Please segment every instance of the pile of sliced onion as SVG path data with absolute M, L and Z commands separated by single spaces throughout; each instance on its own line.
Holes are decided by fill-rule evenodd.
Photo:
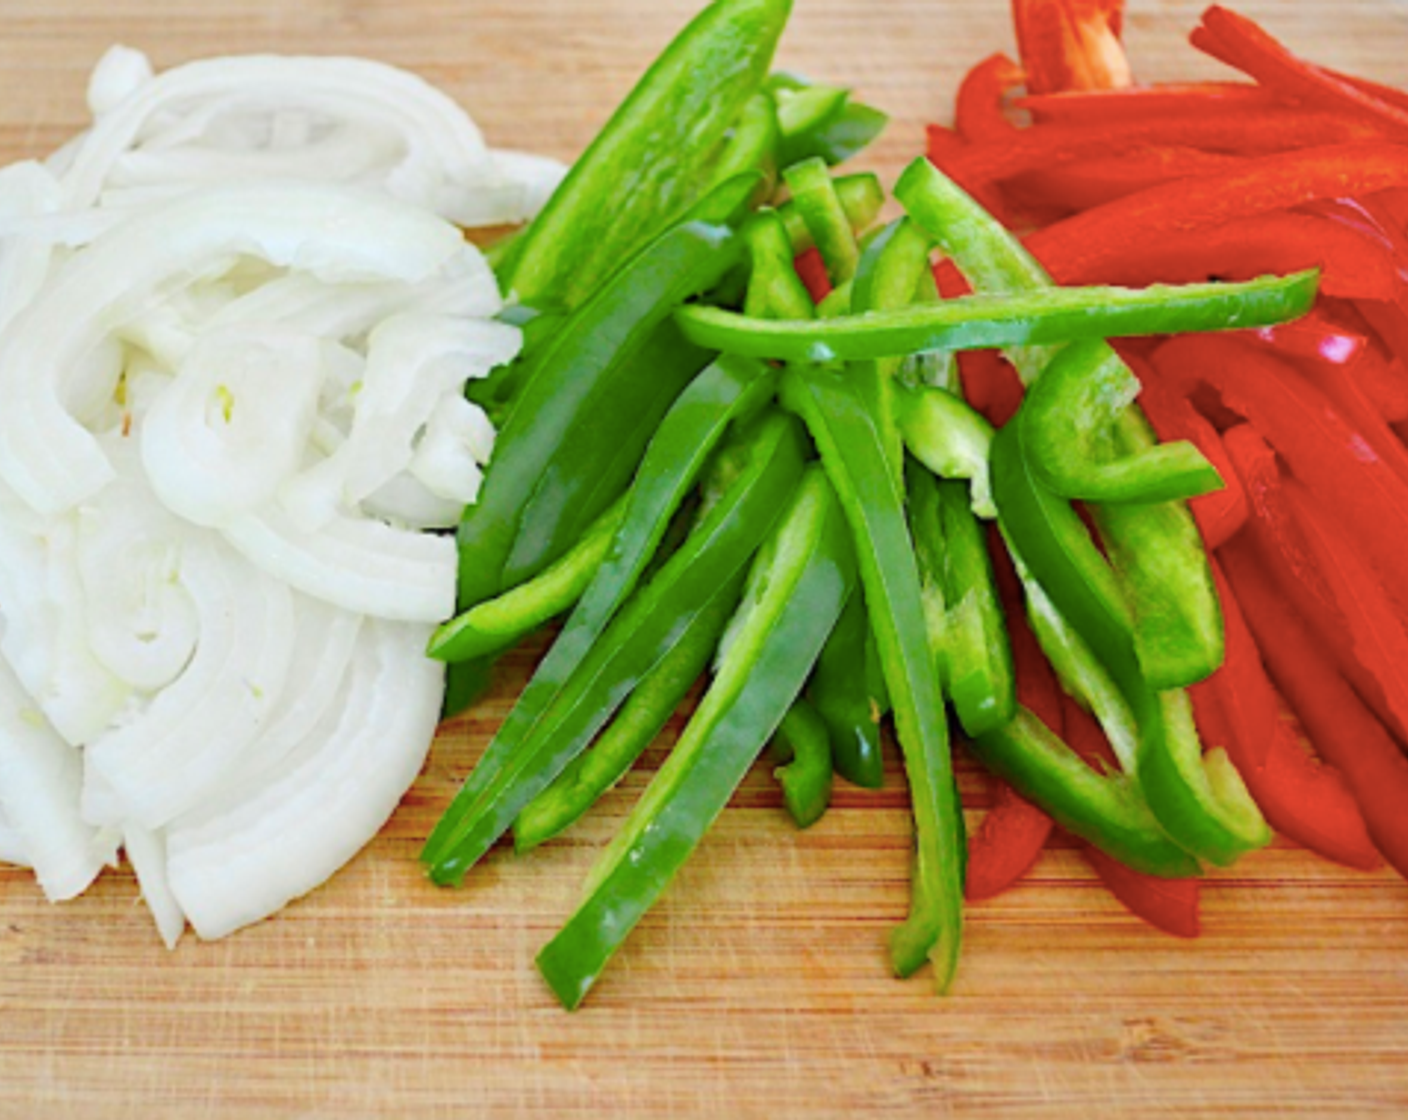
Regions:
M 213 938 L 265 917 L 327 879 L 382 827 L 424 762 L 442 700 L 443 671 L 422 653 L 431 629 L 453 610 L 457 555 L 447 529 L 475 497 L 495 433 L 463 388 L 518 352 L 519 332 L 495 319 L 502 302 L 492 273 L 460 227 L 523 221 L 547 199 L 563 170 L 547 159 L 491 150 L 456 103 L 411 74 L 365 59 L 256 57 L 198 60 L 156 76 L 141 53 L 116 46 L 97 65 L 88 88 L 93 125 L 50 158 L 0 170 L 0 504 L 0 859 L 30 866 L 49 899 L 73 898 L 124 851 L 168 945 L 189 925 Z

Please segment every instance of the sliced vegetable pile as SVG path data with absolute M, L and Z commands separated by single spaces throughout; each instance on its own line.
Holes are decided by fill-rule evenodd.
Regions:
M 492 256 L 526 331 L 520 358 L 470 390 L 504 423 L 478 500 L 461 523 L 460 615 L 436 631 L 429 652 L 452 663 L 452 703 L 467 703 L 485 682 L 494 657 L 556 614 L 566 619 L 523 693 L 427 842 L 423 857 L 433 881 L 457 885 L 507 832 L 526 850 L 565 830 L 628 770 L 706 668 L 710 682 L 670 755 L 588 877 L 579 908 L 537 960 L 563 1004 L 577 1007 L 771 741 L 780 757 L 784 802 L 803 828 L 824 813 L 834 773 L 866 787 L 880 784 L 881 723 L 891 718 L 912 795 L 915 841 L 911 911 L 889 941 L 893 970 L 905 976 L 932 962 L 938 989 L 950 986 L 960 954 L 963 895 L 1000 891 L 1034 859 L 1054 820 L 1083 840 L 1112 890 L 1167 927 L 1188 933 L 1195 876 L 1269 842 L 1261 761 L 1275 748 L 1279 780 L 1336 783 L 1293 757 L 1269 687 L 1253 696 L 1229 672 L 1253 677 L 1251 640 L 1229 623 L 1197 519 L 1227 508 L 1234 479 L 1206 435 L 1190 393 L 1146 416 L 1139 374 L 1158 355 L 1305 338 L 1325 259 L 1288 256 L 1156 277 L 1068 276 L 1065 261 L 1142 246 L 1150 230 L 1216 229 L 1296 197 L 1279 175 L 1245 168 L 1232 196 L 1183 183 L 1130 194 L 1110 228 L 1034 224 L 1050 204 L 1035 174 L 1053 164 L 1046 128 L 1009 124 L 1005 100 L 1023 73 L 1004 59 L 977 67 L 960 97 L 960 133 L 936 129 L 932 160 L 911 164 L 893 190 L 906 216 L 877 226 L 883 194 L 875 178 L 830 170 L 875 134 L 881 119 L 840 90 L 766 73 L 790 6 L 783 0 L 716 0 L 679 36 L 614 116 L 539 217 Z M 1032 55 L 1098 86 L 1127 75 L 1115 28 L 1097 19 L 1094 35 L 1030 18 L 1064 5 L 1018 4 Z M 1003 792 L 970 846 L 954 781 L 950 720 L 976 756 L 1023 796 Z M 1197 364 L 1195 381 L 1221 393 L 1219 422 L 1238 406 L 1240 384 Z M 1104 119 L 1067 161 L 1118 150 Z M 1362 152 L 1365 182 L 1392 185 L 1390 160 Z M 683 142 L 662 146 L 651 139 L 678 128 Z
M 97 66 L 89 87 L 92 127 L 47 160 L 0 169 L 0 616 L 0 857 L 32 866 L 49 899 L 76 896 L 124 848 L 164 939 L 173 944 L 187 924 L 211 938 L 263 917 L 325 880 L 379 830 L 421 767 L 440 712 L 444 670 L 422 656 L 428 635 L 454 608 L 456 554 L 444 533 L 476 493 L 495 430 L 462 387 L 518 353 L 520 331 L 493 318 L 502 305 L 493 273 L 456 224 L 519 221 L 533 214 L 562 172 L 543 160 L 492 151 L 456 104 L 410 74 L 362 59 L 226 58 L 194 62 L 154 76 L 144 55 L 116 47 Z

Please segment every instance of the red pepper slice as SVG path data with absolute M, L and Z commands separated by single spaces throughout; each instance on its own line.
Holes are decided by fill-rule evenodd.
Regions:
M 961 82 L 956 96 L 955 117 L 956 130 L 963 139 L 974 143 L 1000 139 L 1016 132 L 1016 126 L 1006 115 L 1003 108 L 1005 100 L 1012 90 L 1022 85 L 1025 77 L 1020 66 L 1004 54 L 995 53 L 971 68 Z
M 1277 108 L 1143 120 L 1135 118 L 1097 125 L 1044 125 L 1019 130 L 995 143 L 975 144 L 942 158 L 931 151 L 931 158 L 971 193 L 1021 174 L 1035 172 L 1078 160 L 1106 157 L 1111 153 L 1149 144 L 1191 147 L 1266 159 L 1269 153 L 1283 155 L 1312 146 L 1336 147 L 1379 139 L 1383 134 L 1372 126 L 1341 114 Z
M 1408 758 L 1339 672 L 1322 643 L 1313 635 L 1293 605 L 1278 594 L 1246 542 L 1239 539 L 1223 550 L 1230 580 L 1249 626 L 1265 658 L 1267 669 L 1305 728 L 1320 754 L 1340 771 L 1355 796 L 1374 844 L 1401 875 L 1408 877 L 1408 778 Z
M 1331 401 L 1291 365 L 1235 337 L 1186 336 L 1170 340 L 1156 350 L 1152 359 L 1156 371 L 1195 393 L 1200 384 L 1217 393 L 1224 405 L 1250 420 L 1325 509 L 1334 509 L 1340 521 L 1388 580 L 1408 587 L 1408 484 L 1374 453 L 1364 437 L 1334 407 Z
M 976 831 L 969 839 L 964 892 L 966 900 L 976 901 L 995 897 L 1010 888 L 1028 871 L 1040 854 L 1053 828 L 1053 822 L 1045 812 L 1019 795 L 1004 781 L 996 780 L 993 802 Z
M 1231 109 L 1264 109 L 1276 105 L 1276 98 L 1251 82 L 1209 82 L 1166 83 L 1097 90 L 1070 90 L 1045 94 L 1030 94 L 1015 100 L 1014 106 L 1027 110 L 1037 123 L 1108 123 L 1112 121 L 1222 112 Z
M 1321 199 L 1408 186 L 1408 159 L 1402 146 L 1388 143 L 1355 143 L 1318 146 L 1251 159 L 1230 172 L 1179 179 L 1129 195 L 1037 231 L 1027 241 L 1027 247 L 1053 274 L 1078 273 L 1085 261 L 1109 255 L 1112 245 L 1136 244 L 1218 226 Z
M 1096 245 L 1086 245 L 1074 259 L 1053 250 L 1040 232 L 1026 242 L 1060 284 L 1108 283 L 1133 286 L 1224 279 L 1249 279 L 1270 273 L 1286 273 L 1317 267 L 1321 269 L 1320 292 L 1334 297 L 1379 300 L 1393 299 L 1401 283 L 1391 250 L 1367 232 L 1314 214 L 1274 211 L 1207 228 L 1150 230 L 1133 242 L 1101 239 Z
M 1241 156 L 1204 151 L 1193 147 L 1173 145 L 1145 145 L 1118 156 L 1077 160 L 1013 177 L 1003 188 L 1015 198 L 1029 204 L 1040 204 L 1070 212 L 1078 212 L 1170 180 L 1229 170 L 1243 161 Z
M 1126 354 L 1126 360 L 1141 378 L 1143 386 L 1138 401 L 1161 441 L 1187 439 L 1197 446 L 1223 479 L 1223 489 L 1192 498 L 1188 504 L 1207 548 L 1215 549 L 1240 529 L 1248 514 L 1247 496 L 1221 438 L 1213 426 L 1193 405 L 1187 397 L 1175 392 L 1161 380 L 1147 375 L 1143 363 Z
M 820 251 L 813 246 L 795 257 L 794 266 L 814 303 L 820 303 L 833 289 Z
M 1301 746 L 1292 727 L 1280 717 L 1280 701 L 1266 673 L 1260 653 L 1244 619 L 1225 573 L 1215 561 L 1213 568 L 1226 628 L 1225 664 L 1193 693 L 1195 709 L 1206 742 L 1224 747 L 1272 827 L 1295 842 L 1337 863 L 1370 871 L 1382 865 L 1358 807 L 1339 773 L 1316 762 Z M 1200 704 L 1210 699 L 1215 707 L 1206 729 Z M 1219 738 L 1208 737 L 1213 726 Z
M 1012 10 L 1021 61 L 1028 75 L 1028 88 L 1035 93 L 1077 89 L 1096 89 L 1128 86 L 1131 80 L 1128 61 L 1120 42 L 1124 0 L 1013 0 Z
M 1203 23 L 1190 34 L 1190 41 L 1195 47 L 1255 78 L 1258 82 L 1291 100 L 1308 105 L 1319 105 L 1353 114 L 1374 122 L 1392 135 L 1408 139 L 1408 108 L 1400 107 L 1297 56 L 1252 20 L 1214 4 L 1203 13 Z

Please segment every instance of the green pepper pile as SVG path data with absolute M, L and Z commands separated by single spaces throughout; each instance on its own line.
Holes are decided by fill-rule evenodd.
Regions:
M 883 128 L 884 116 L 838 89 L 768 72 L 789 0 L 716 0 L 678 37 L 638 84 L 537 219 L 490 255 L 526 335 L 520 358 L 474 389 L 501 424 L 481 496 L 461 524 L 461 614 L 436 632 L 429 653 L 452 664 L 449 705 L 462 708 L 483 688 L 494 657 L 553 617 L 566 619 L 513 709 L 427 842 L 422 857 L 436 883 L 457 884 L 507 831 L 524 851 L 565 830 L 630 768 L 704 672 L 710 681 L 671 754 L 589 876 L 578 909 L 537 960 L 563 1004 L 576 1008 L 640 917 L 656 901 L 770 741 L 788 809 L 804 828 L 825 812 L 834 772 L 864 787 L 881 783 L 881 721 L 892 718 L 911 793 L 916 843 L 911 912 L 890 939 L 893 970 L 905 976 L 932 962 L 938 989 L 949 987 L 959 958 L 966 841 L 952 762 L 949 711 L 979 758 L 1077 834 L 1142 872 L 1183 876 L 1267 842 L 1267 828 L 1224 755 L 1202 754 L 1183 689 L 1219 664 L 1223 633 L 1207 562 L 1182 500 L 1221 483 L 1191 444 L 1158 445 L 1133 401 L 1138 386 L 1104 338 L 1276 323 L 1304 312 L 1315 293 L 1315 275 L 1150 289 L 1057 288 L 1005 229 L 925 161 L 909 167 L 895 188 L 907 216 L 875 226 L 885 196 L 875 176 L 832 173 Z M 986 525 L 994 519 L 1017 562 L 1033 627 L 1068 690 L 1097 715 L 1119 752 L 1120 771 L 1093 771 L 1018 703 L 1006 624 L 995 586 Z M 1016 418 L 997 432 L 961 399 L 951 355 L 968 347 L 1004 347 L 1032 388 Z M 974 294 L 941 300 L 931 258 L 937 248 L 963 274 Z M 815 303 L 793 262 L 815 250 L 832 291 Z

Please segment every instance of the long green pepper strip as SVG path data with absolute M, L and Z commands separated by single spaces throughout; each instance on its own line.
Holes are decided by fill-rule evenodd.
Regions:
M 934 656 L 924 623 L 919 573 L 905 516 L 903 495 L 887 464 L 885 444 L 858 388 L 842 373 L 823 367 L 790 367 L 783 375 L 783 401 L 805 419 L 850 525 L 866 599 L 893 708 L 910 787 L 917 836 L 910 918 L 893 932 L 890 945 L 893 969 L 904 977 L 932 960 L 937 988 L 946 992 L 956 971 L 961 942 L 964 846 L 961 809 L 955 788 L 942 698 L 934 669 Z
M 717 0 L 702 11 L 657 58 L 569 172 L 517 247 L 504 285 L 526 303 L 575 307 L 591 294 L 620 263 L 692 203 L 704 187 L 722 142 L 751 97 L 762 90 L 773 54 L 791 9 L 790 0 Z
M 1151 286 L 1140 289 L 1100 286 L 1063 288 L 1007 295 L 972 295 L 925 305 L 828 319 L 824 330 L 810 320 L 763 321 L 716 307 L 688 305 L 674 313 L 686 338 L 696 344 L 725 352 L 777 360 L 818 363 L 899 356 L 929 350 L 1004 347 L 1134 335 L 1200 332 L 1276 324 L 1308 312 L 1316 292 L 1318 272 L 1306 271 L 1283 277 L 1260 278 L 1249 282 Z
M 692 617 L 675 647 L 637 685 L 614 718 L 591 746 L 575 758 L 553 783 L 524 807 L 512 825 L 516 851 L 523 853 L 568 829 L 605 793 L 619 781 L 662 730 L 688 692 L 708 666 L 740 592 L 743 576 L 740 572 L 735 585 L 711 602 L 711 606 Z
M 621 943 L 663 892 L 725 805 L 796 698 L 854 583 L 854 558 L 843 520 L 825 477 L 813 470 L 801 486 L 754 566 L 741 608 L 745 618 L 711 685 L 669 757 L 589 875 L 582 904 L 561 931 L 538 953 L 537 964 L 552 990 L 569 1010 L 579 1005 Z
M 774 749 L 787 760 L 773 771 L 780 784 L 787 810 L 799 828 L 805 829 L 816 823 L 824 814 L 829 805 L 832 786 L 833 756 L 828 728 L 819 713 L 805 699 L 798 697 L 781 721 L 773 738 Z
M 506 722 L 430 836 L 422 856 L 435 882 L 458 884 L 526 805 L 553 781 L 609 719 L 633 688 L 678 644 L 692 617 L 706 610 L 739 570 L 743 570 L 775 519 L 785 496 L 793 491 L 802 471 L 802 437 L 793 420 L 773 413 L 739 446 L 747 461 L 740 478 L 654 578 L 632 598 L 557 690 L 541 716 L 520 734 Z
M 851 597 L 824 648 L 807 689 L 808 700 L 827 727 L 832 745 L 834 768 L 844 779 L 863 788 L 876 789 L 883 787 L 884 771 L 880 723 L 889 705 L 863 595 L 859 591 Z

